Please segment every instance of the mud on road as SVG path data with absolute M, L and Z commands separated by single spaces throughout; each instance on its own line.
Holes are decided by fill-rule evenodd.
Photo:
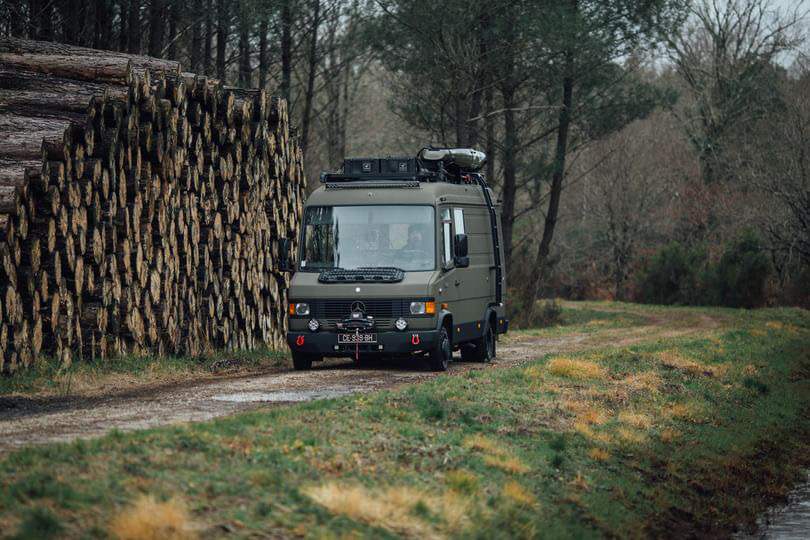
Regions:
M 472 369 L 495 369 L 518 365 L 550 353 L 574 352 L 603 347 L 620 347 L 667 338 L 710 333 L 723 325 L 721 320 L 707 317 L 670 313 L 652 315 L 647 311 L 639 311 L 646 319 L 643 325 L 626 328 L 612 328 L 584 333 L 537 337 L 523 334 L 506 335 L 498 344 L 497 360 L 490 364 L 453 362 L 446 373 L 430 373 L 421 362 L 380 362 L 358 365 L 349 360 L 334 360 L 315 365 L 310 372 L 288 371 L 225 377 L 158 386 L 130 386 L 122 390 L 70 397 L 29 398 L 23 397 L 0 398 L 0 452 L 28 446 L 96 437 L 114 430 L 129 431 L 185 422 L 197 422 L 223 416 L 296 402 L 372 392 L 381 389 L 413 384 L 442 376 L 454 376 Z

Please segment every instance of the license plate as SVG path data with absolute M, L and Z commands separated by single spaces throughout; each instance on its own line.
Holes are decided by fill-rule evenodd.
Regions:
M 363 333 L 359 334 L 347 333 L 338 334 L 338 343 L 347 343 L 351 344 L 360 343 L 377 343 L 377 335 L 373 333 Z

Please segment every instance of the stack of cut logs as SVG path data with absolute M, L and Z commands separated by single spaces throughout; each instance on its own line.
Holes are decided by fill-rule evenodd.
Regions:
M 52 355 L 67 365 L 76 358 L 96 358 L 132 352 L 193 355 L 214 349 L 250 349 L 262 344 L 280 348 L 284 342 L 287 275 L 279 269 L 278 238 L 295 238 L 304 192 L 302 154 L 288 127 L 286 102 L 260 92 L 223 87 L 219 82 L 183 72 L 176 62 L 32 41 L 0 38 L 0 360 L 6 373 L 28 366 L 38 354 Z

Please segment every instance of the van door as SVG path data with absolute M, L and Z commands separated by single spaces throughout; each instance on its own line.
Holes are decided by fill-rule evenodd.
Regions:
M 457 304 L 457 288 L 454 284 L 457 270 L 454 266 L 453 261 L 454 254 L 453 249 L 454 228 L 452 218 L 452 211 L 451 207 L 441 206 L 439 210 L 439 214 L 437 235 L 438 257 L 440 271 L 433 289 L 436 295 L 437 308 L 441 309 L 441 304 L 447 304 L 447 308 L 452 314 L 455 322 Z
M 469 341 L 481 337 L 483 330 L 483 320 L 487 307 L 492 300 L 493 285 L 491 274 L 491 267 L 493 263 L 491 235 L 487 210 L 483 207 L 469 206 L 455 206 L 452 210 L 454 233 L 467 235 L 469 266 L 465 268 L 455 268 L 453 281 L 457 296 L 457 304 L 454 334 L 457 342 Z

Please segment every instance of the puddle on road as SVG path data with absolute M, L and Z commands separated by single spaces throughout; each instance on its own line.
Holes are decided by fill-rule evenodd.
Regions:
M 755 539 L 776 540 L 804 540 L 810 537 L 810 471 L 807 472 L 804 484 L 791 493 L 788 504 L 783 507 L 778 507 L 767 512 L 757 520 L 759 531 L 754 535 L 742 534 L 735 536 L 735 540 L 751 540 Z
M 239 403 L 266 402 L 299 402 L 340 397 L 364 390 L 360 388 L 328 388 L 326 389 L 295 391 L 261 392 L 241 392 L 212 396 L 212 400 Z

